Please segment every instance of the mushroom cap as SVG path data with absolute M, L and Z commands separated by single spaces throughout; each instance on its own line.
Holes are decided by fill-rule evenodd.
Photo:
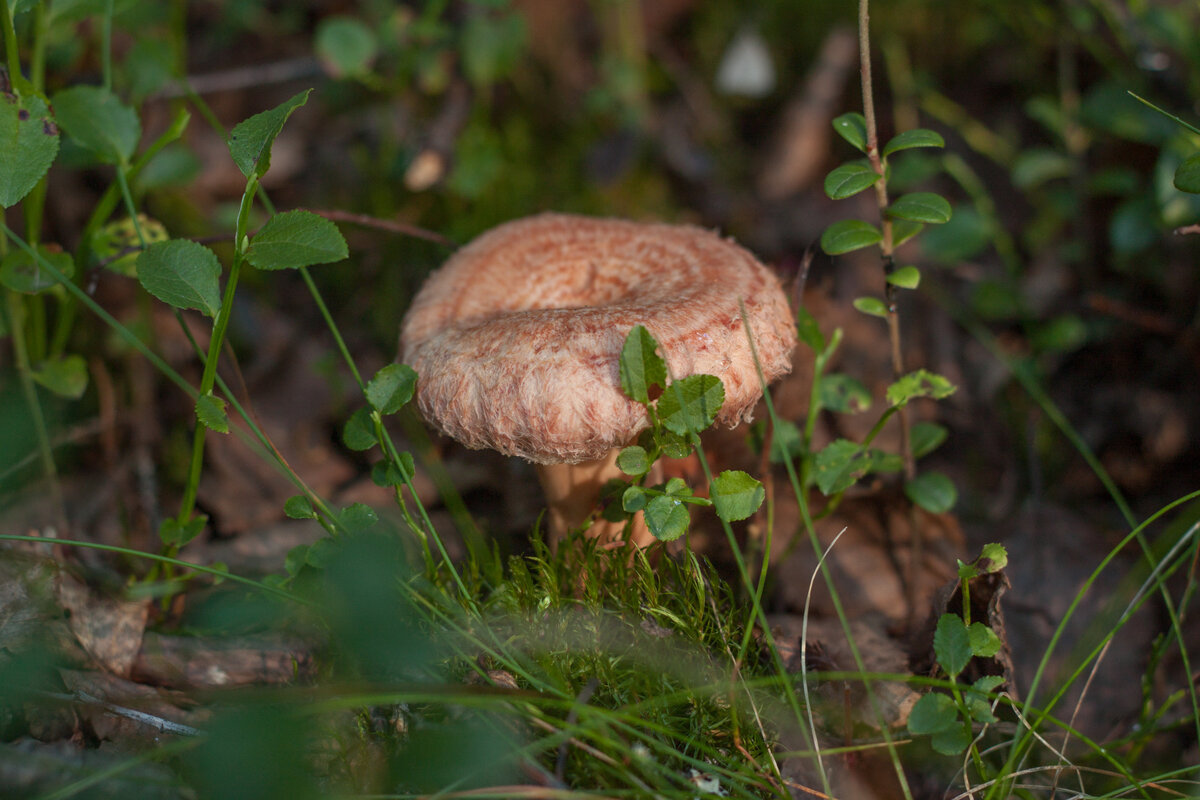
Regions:
M 701 228 L 547 213 L 502 224 L 471 241 L 434 272 L 418 293 L 401 327 L 401 358 L 418 372 L 417 402 L 427 421 L 469 448 L 488 448 L 543 464 L 598 460 L 613 448 L 630 444 L 649 424 L 645 408 L 622 393 L 618 362 L 627 333 L 640 323 L 658 340 L 672 380 L 703 372 L 721 378 L 726 397 L 717 419 L 730 427 L 748 419 L 762 392 L 738 303 L 743 302 L 765 381 L 769 382 L 789 371 L 797 331 L 778 279 L 743 247 Z

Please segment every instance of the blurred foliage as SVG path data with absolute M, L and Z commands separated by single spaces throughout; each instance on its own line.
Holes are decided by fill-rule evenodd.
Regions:
M 8 0 L 26 79 L 56 102 L 64 132 L 49 180 L 5 220 L 61 263 L 70 253 L 75 284 L 119 304 L 139 223 L 145 234 L 229 238 L 242 189 L 211 133 L 308 86 L 316 87 L 266 188 L 279 206 L 334 209 L 422 227 L 461 243 L 498 222 L 545 209 L 700 222 L 746 238 L 771 259 L 791 259 L 820 236 L 802 197 L 768 202 L 750 189 L 782 117 L 831 28 L 854 21 L 851 3 L 723 0 L 636 5 L 602 0 L 365 0 L 361 2 Z M 920 258 L 936 264 L 970 317 L 1018 338 L 1017 350 L 1044 371 L 1119 333 L 1111 321 L 1086 312 L 1085 296 L 1093 291 L 1164 315 L 1179 331 L 1195 330 L 1198 300 L 1195 244 L 1170 232 L 1200 219 L 1200 199 L 1175 185 L 1200 138 L 1131 98 L 1131 90 L 1191 122 L 1200 116 L 1200 10 L 1195 3 L 901 0 L 872 8 L 884 140 L 919 123 L 944 135 L 946 153 L 906 153 L 895 160 L 890 186 L 953 196 L 955 216 L 922 236 Z M 591 721 L 601 750 L 619 757 L 662 746 L 638 766 L 640 781 L 690 792 L 672 782 L 690 758 L 734 759 L 719 725 L 743 717 L 714 695 L 686 695 L 717 672 L 709 652 L 743 632 L 722 593 L 706 593 L 707 569 L 694 564 L 658 584 L 631 566 L 635 579 L 574 584 L 574 573 L 544 553 L 513 568 L 511 586 L 487 599 L 510 638 L 492 641 L 454 600 L 421 606 L 412 587 L 434 592 L 390 549 L 360 553 L 350 544 L 317 569 L 302 565 L 294 583 L 321 611 L 295 622 L 331 633 L 335 677 L 410 688 L 404 699 L 353 695 L 354 725 L 338 730 L 354 747 L 383 740 L 386 791 L 425 791 L 445 784 L 455 764 L 432 756 L 452 746 L 478 770 L 475 785 L 506 778 L 492 768 L 526 745 L 530 729 L 514 723 L 508 699 L 464 690 L 454 704 L 429 701 L 423 690 L 500 666 L 516 671 L 518 688 L 553 689 L 555 701 L 538 712 L 565 731 L 581 673 L 606 676 L 595 702 L 606 713 L 629 701 L 610 686 L 634 687 L 638 699 L 669 693 L 651 721 L 689 733 L 675 753 L 669 736 L 599 712 Z M 5 359 L 17 329 L 24 330 L 47 426 L 98 413 L 94 387 L 85 387 L 87 358 L 122 365 L 132 352 L 73 304 L 58 285 L 41 285 L 18 253 L 0 272 L 9 303 L 0 312 Z M 298 776 L 321 734 L 300 700 L 232 703 L 213 720 L 210 737 L 182 759 L 205 796 L 306 796 L 313 786 Z M 392 355 L 398 322 L 414 290 L 449 249 L 426 239 L 347 225 L 352 258 L 317 275 L 339 318 L 360 320 L 381 352 Z M 7 362 L 0 366 L 0 506 L 35 476 L 37 423 Z M 750 28 L 764 40 L 778 81 L 762 98 L 731 97 L 712 90 L 713 76 L 735 35 Z M 661 630 L 633 623 L 649 594 L 678 637 L 662 648 L 697 672 L 624 674 L 609 645 L 650 651 Z M 54 661 L 39 647 L 0 663 L 0 704 L 16 707 Z M 72 133 L 71 116 L 87 118 L 96 108 L 77 87 L 111 83 L 119 141 L 91 141 Z M 559 641 L 541 649 L 519 636 L 577 619 L 545 612 L 581 605 L 596 647 L 582 652 Z M 193 114 L 187 129 L 128 175 L 134 216 L 120 211 L 111 162 L 135 160 L 176 122 L 182 108 Z M 212 602 L 205 624 L 213 631 L 278 626 L 279 610 Z M 178 483 L 182 433 L 166 433 L 163 477 Z M 272 298 L 289 296 L 287 279 L 247 277 L 248 287 Z M 153 328 L 145 301 L 123 310 L 145 340 Z M 400 718 L 385 733 L 366 710 L 375 698 Z M 524 752 L 552 770 L 559 739 Z M 605 769 L 572 751 L 572 775 Z M 1053 466 L 1055 440 L 1035 434 L 1033 443 Z M 852 84 L 843 90 L 839 111 L 860 107 Z M 742 730 L 757 758 L 770 743 Z M 607 582 L 617 598 L 587 594 Z M 829 161 L 853 154 L 839 141 Z

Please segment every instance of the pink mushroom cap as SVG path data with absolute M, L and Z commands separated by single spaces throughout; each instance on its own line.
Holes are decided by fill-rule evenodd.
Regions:
M 762 392 L 738 302 L 743 303 L 764 379 L 769 382 L 790 371 L 797 331 L 779 280 L 744 248 L 707 230 L 691 226 L 655 224 L 549 213 L 505 223 L 471 241 L 434 272 L 418 293 L 401 327 L 401 358 L 418 372 L 417 402 L 427 421 L 469 448 L 487 448 L 542 464 L 591 462 L 632 441 L 649 425 L 645 408 L 622 393 L 618 362 L 627 333 L 639 323 L 658 340 L 672 380 L 699 373 L 720 377 L 726 398 L 717 419 L 730 427 L 748 419 Z

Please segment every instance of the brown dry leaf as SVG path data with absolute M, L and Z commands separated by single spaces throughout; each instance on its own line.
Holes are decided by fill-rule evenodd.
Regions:
M 1002 644 L 1001 650 L 992 658 L 973 658 L 960 677 L 963 682 L 970 683 L 985 675 L 998 675 L 1004 678 L 1006 691 L 1017 699 L 1017 683 L 1000 600 L 1011 587 L 1006 571 L 1001 571 L 975 577 L 969 581 L 971 614 L 970 620 L 984 622 L 996 633 Z M 933 636 L 938 619 L 945 614 L 963 616 L 963 608 L 961 584 L 957 578 L 939 591 L 926 624 L 914 638 L 913 665 L 915 672 L 930 675 L 936 663 L 933 648 Z
M 913 619 L 923 619 L 936 591 L 955 576 L 956 559 L 963 557 L 965 537 L 955 517 L 947 514 L 934 515 L 914 507 L 899 491 L 884 491 L 846 499 L 836 513 L 815 525 L 823 549 L 830 550 L 826 559 L 847 616 L 854 619 L 871 614 L 881 614 L 897 630 L 907 627 Z M 818 556 L 808 542 L 803 540 L 779 567 L 780 598 L 789 610 L 800 612 L 808 602 L 812 616 L 834 618 L 835 612 L 825 581 L 816 579 L 811 598 L 807 597 L 810 578 L 817 569 Z M 800 519 L 791 493 L 779 493 L 776 510 L 777 532 L 787 531 L 786 521 Z M 920 540 L 914 541 L 911 521 L 915 520 L 921 532 Z M 844 530 L 834 547 L 828 549 L 836 536 Z
M 84 649 L 103 667 L 116 675 L 127 677 L 140 649 L 150 607 L 150 598 L 134 601 L 100 596 L 86 585 L 68 573 L 62 571 L 58 585 L 59 602 L 70 614 L 68 622 L 71 630 Z
M 840 681 L 835 684 L 825 683 L 815 687 L 817 691 L 814 701 L 822 705 L 827 713 L 818 712 L 819 724 L 830 730 L 843 731 L 847 737 L 854 726 L 862 725 L 878 729 L 880 713 L 889 726 L 897 728 L 907 724 L 908 714 L 920 695 L 904 683 L 875 681 L 872 685 L 879 713 L 870 705 L 862 682 Z M 868 672 L 904 674 L 909 673 L 908 658 L 904 646 L 889 633 L 887 618 L 877 615 L 850 621 L 850 631 Z M 808 623 L 806 665 L 808 671 L 854 671 L 856 667 L 845 633 L 836 619 L 810 619 Z M 779 614 L 769 618 L 776 643 L 789 671 L 795 673 L 801 670 L 800 646 L 802 630 L 802 616 L 792 614 Z

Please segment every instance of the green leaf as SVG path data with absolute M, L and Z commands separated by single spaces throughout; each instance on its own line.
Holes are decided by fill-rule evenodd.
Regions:
M 910 448 L 914 458 L 920 458 L 932 452 L 946 440 L 949 431 L 943 426 L 936 423 L 922 421 L 913 424 L 910 433 Z
M 654 536 L 661 541 L 672 541 L 685 534 L 690 522 L 690 516 L 686 505 L 681 498 L 692 496 L 682 479 L 672 478 L 665 487 L 666 494 L 653 497 L 644 509 L 644 517 L 647 527 Z
M 888 216 L 894 219 L 902 219 L 924 223 L 941 224 L 949 221 L 952 216 L 952 210 L 948 201 L 939 195 L 928 192 L 918 192 L 905 195 L 898 198 L 888 207 L 887 212 Z
M 351 533 L 362 533 L 374 526 L 378 521 L 377 513 L 370 507 L 362 503 L 354 503 L 342 510 L 339 515 L 339 519 L 343 526 Z
M 982 548 L 981 555 L 975 564 L 981 574 L 988 574 L 1002 570 L 1007 566 L 1008 558 L 1006 549 L 1001 543 L 989 543 Z
M 912 290 L 918 287 L 920 282 L 921 274 L 918 268 L 912 265 L 908 265 L 896 270 L 886 277 L 887 282 L 898 287 Z
M 361 76 L 367 74 L 378 50 L 377 42 L 372 29 L 356 18 L 347 16 L 332 16 L 324 18 L 317 26 L 314 43 L 315 52 L 332 76 L 336 78 Z
M 973 720 L 980 723 L 989 724 L 997 722 L 998 718 L 992 713 L 991 704 L 988 695 L 1000 687 L 1004 682 L 1004 678 L 997 675 L 985 675 L 976 680 L 967 690 L 964 697 L 968 710 Z
M 882 240 L 882 235 L 878 228 L 862 220 L 851 219 L 837 222 L 829 226 L 823 233 L 820 240 L 820 244 L 824 252 L 830 255 L 839 255 L 876 244 Z
M 214 252 L 197 242 L 183 239 L 174 239 L 152 244 L 137 257 L 138 280 L 149 293 L 171 306 L 182 309 L 192 308 L 214 317 L 221 305 L 219 278 L 222 269 Z
M 87 388 L 88 378 L 86 363 L 82 356 L 73 354 L 58 357 L 41 362 L 32 372 L 32 376 L 35 381 L 56 395 L 70 399 L 79 399 Z
M 658 400 L 657 408 L 664 427 L 674 433 L 683 436 L 707 429 L 712 423 L 726 398 L 721 380 L 713 375 L 693 375 L 671 383 Z
M 956 387 L 943 376 L 921 369 L 910 373 L 904 376 L 889 386 L 886 392 L 887 402 L 892 406 L 902 406 L 911 400 L 916 398 L 927 397 L 935 399 L 943 399 L 955 391 Z
M 665 360 L 657 354 L 658 343 L 645 327 L 639 324 L 633 327 L 626 336 L 619 360 L 619 373 L 622 389 L 627 396 L 636 401 L 647 405 L 650 401 L 649 391 L 653 385 L 663 389 L 666 385 L 667 372 Z
M 60 137 L 58 127 L 44 99 L 35 95 L 24 95 L 18 98 L 10 94 L 0 95 L 0 207 L 7 208 L 13 206 L 26 196 L 46 173 L 57 155 Z
M 379 370 L 366 386 L 366 398 L 372 407 L 384 415 L 393 414 L 397 412 L 413 398 L 417 382 L 417 372 L 407 365 L 393 362 Z
M 726 470 L 716 476 L 712 484 L 711 497 L 717 516 L 725 522 L 734 522 L 748 518 L 758 510 L 765 497 L 765 489 L 760 482 L 743 471 L 733 470 Z
M 306 566 L 309 546 L 301 544 L 290 549 L 285 557 L 284 567 L 288 575 L 295 576 Z
M 799 340 L 818 353 L 822 352 L 826 346 L 825 339 L 814 316 L 803 307 L 799 306 L 796 311 L 797 323 L 797 332 Z
M 920 697 L 910 710 L 907 726 L 909 732 L 914 735 L 930 735 L 949 729 L 959 723 L 957 709 L 952 698 L 946 694 L 936 693 L 928 693 Z
M 977 679 L 965 693 L 964 699 L 971 717 L 974 721 L 986 724 L 996 723 L 999 719 L 991 712 L 991 703 L 986 695 L 992 692 L 1005 682 L 1003 677 L 995 675 L 986 675 Z
M 899 133 L 888 142 L 882 149 L 882 155 L 885 159 L 892 154 L 905 149 L 935 147 L 940 148 L 946 146 L 943 137 L 935 131 L 924 129 L 914 129 Z
M 953 614 L 942 614 L 937 624 L 934 637 L 934 650 L 936 659 L 948 676 L 953 678 L 963 671 L 972 656 L 972 652 L 969 633 L 963 619 Z
M 1200 195 L 1200 153 L 1189 157 L 1178 166 L 1174 174 L 1174 186 L 1181 191 Z
M 367 408 L 361 408 L 352 414 L 343 428 L 343 442 L 350 449 L 356 451 L 365 451 L 376 445 L 378 441 L 375 431 L 374 423 Z
M 814 478 L 820 491 L 828 496 L 841 492 L 848 488 L 869 471 L 872 460 L 869 453 L 858 444 L 846 439 L 837 439 L 824 447 L 817 454 L 814 460 Z
M 229 432 L 229 422 L 226 410 L 226 404 L 224 400 L 211 394 L 207 394 L 199 397 L 196 404 L 195 411 L 197 419 L 206 427 L 216 432 L 225 434 Z
M 878 298 L 868 296 L 856 298 L 852 304 L 858 311 L 875 317 L 884 318 L 888 317 L 888 309 L 884 302 Z
M 36 259 L 22 249 L 14 249 L 0 261 L 0 284 L 11 290 L 28 294 L 35 294 L 58 284 L 60 280 L 43 266 L 42 261 L 46 261 L 64 277 L 69 279 L 74 273 L 74 262 L 70 254 L 60 251 L 52 251 L 40 245 L 35 249 L 40 258 Z
M 316 519 L 317 515 L 308 497 L 304 495 L 295 495 L 287 499 L 284 506 L 284 512 L 286 516 L 292 519 Z
M 684 458 L 691 454 L 693 450 L 690 440 L 684 435 L 678 434 L 663 428 L 650 432 L 652 440 L 656 442 L 658 448 L 662 454 L 669 458 Z
M 208 519 L 206 515 L 196 515 L 185 523 L 181 523 L 175 518 L 168 518 L 163 520 L 159 527 L 160 541 L 169 546 L 181 547 L 192 540 L 203 531 Z
M 372 466 L 371 476 L 372 482 L 381 487 L 393 487 L 406 485 L 415 474 L 415 466 L 412 454 L 406 451 L 399 453 L 399 463 L 384 459 L 377 462 Z
M 893 247 L 898 247 L 919 234 L 924 229 L 924 223 L 903 219 L 893 220 Z
M 824 183 L 824 190 L 831 199 L 844 199 L 852 196 L 870 187 L 880 180 L 881 176 L 868 164 L 861 161 L 856 161 L 840 165 L 832 170 L 827 176 Z
M 324 568 L 335 554 L 337 550 L 333 537 L 326 536 L 317 540 L 310 545 L 305 555 L 305 563 L 309 566 L 320 569 Z
M 971 650 L 973 655 L 987 658 L 996 655 L 1002 647 L 1002 642 L 996 633 L 989 627 L 981 622 L 973 622 L 968 629 L 968 634 Z
M 865 117 L 861 113 L 851 112 L 839 116 L 832 121 L 833 126 L 836 132 L 857 149 L 865 153 L 867 149 L 867 134 Z
M 287 120 L 294 111 L 305 104 L 311 88 L 297 94 L 277 107 L 257 114 L 236 125 L 231 132 L 227 143 L 231 156 L 241 172 L 248 178 L 252 176 L 260 177 L 269 170 L 272 145 Z
M 141 137 L 141 125 L 135 110 L 125 105 L 110 91 L 101 87 L 78 85 L 57 92 L 51 100 L 58 123 L 76 142 L 93 152 L 101 160 L 107 163 L 125 164 L 130 160 Z
M 906 496 L 914 503 L 920 507 L 932 513 L 938 514 L 947 512 L 953 507 L 957 499 L 957 490 L 952 480 L 942 473 L 934 471 L 922 473 L 906 483 L 904 489 Z
M 619 469 L 627 475 L 636 476 L 644 475 L 649 471 L 651 463 L 646 450 L 642 446 L 634 445 L 625 448 L 619 452 L 616 463 Z
M 126 217 L 111 222 L 96 230 L 91 237 L 90 249 L 93 257 L 104 264 L 104 268 L 127 277 L 136 278 L 137 272 L 136 266 L 143 239 L 146 245 L 169 240 L 170 236 L 165 227 L 161 222 L 139 213 L 136 228 L 132 218 Z
M 293 210 L 273 216 L 253 238 L 246 255 L 248 261 L 258 269 L 270 270 L 291 269 L 339 261 L 349 256 L 345 240 L 335 224 L 331 221 L 306 210 Z
M 622 507 L 626 512 L 633 513 L 645 509 L 649 496 L 641 486 L 631 485 L 622 493 Z
M 832 373 L 821 377 L 818 389 L 818 397 L 821 408 L 840 413 L 858 413 L 868 410 L 873 402 L 870 393 L 860 381 L 848 375 L 840 373 Z
M 967 748 L 971 741 L 971 728 L 964 722 L 960 722 L 958 725 L 933 734 L 930 741 L 934 750 L 944 755 L 957 755 Z

